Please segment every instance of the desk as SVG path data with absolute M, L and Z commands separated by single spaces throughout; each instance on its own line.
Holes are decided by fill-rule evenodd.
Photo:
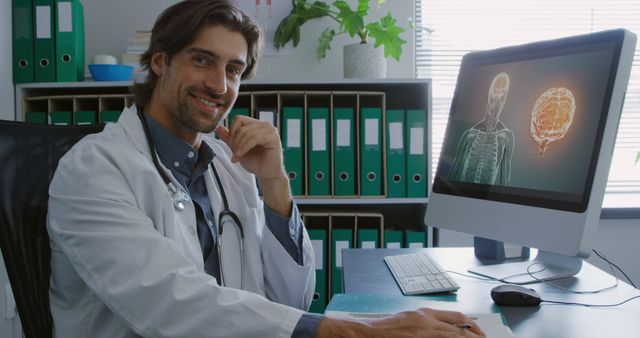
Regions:
M 370 306 L 368 312 L 384 312 L 384 308 L 398 308 L 398 304 L 404 304 L 409 309 L 428 304 L 451 304 L 446 309 L 454 307 L 459 311 L 467 313 L 490 313 L 499 308 L 516 336 L 520 338 L 535 337 L 566 337 L 571 338 L 594 337 L 614 338 L 623 337 L 640 337 L 640 299 L 636 299 L 618 307 L 608 308 L 591 308 L 573 305 L 555 305 L 543 303 L 540 307 L 496 307 L 490 297 L 490 290 L 499 283 L 474 279 L 452 274 L 461 287 L 456 294 L 428 296 L 403 296 L 391 274 L 383 260 L 383 256 L 414 252 L 425 250 L 445 269 L 465 274 L 468 267 L 483 264 L 474 256 L 472 248 L 429 248 L 427 249 L 348 249 L 343 251 L 344 289 L 348 296 L 359 296 L 353 294 L 368 294 L 380 300 L 380 307 Z M 528 286 L 539 292 L 543 299 L 594 304 L 612 304 L 640 294 L 628 284 L 621 281 L 617 288 L 597 294 L 587 295 L 570 294 L 545 284 L 532 284 Z M 576 276 L 552 282 L 575 291 L 596 290 L 612 285 L 615 279 L 603 271 L 584 261 L 581 272 Z M 344 298 L 334 297 L 327 310 L 345 310 Z M 441 301 L 435 303 L 430 300 Z

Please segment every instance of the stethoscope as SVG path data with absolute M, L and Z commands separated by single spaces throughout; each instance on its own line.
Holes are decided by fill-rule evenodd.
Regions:
M 243 242 L 244 238 L 243 227 L 239 217 L 233 212 L 229 208 L 228 200 L 218 173 L 212 161 L 211 167 L 222 198 L 224 208 L 220 213 L 218 219 L 218 240 L 216 246 L 218 253 L 221 283 L 222 286 L 232 287 L 242 289 L 244 284 L 243 274 L 244 266 L 244 247 Z M 140 107 L 137 112 L 139 118 L 140 118 L 150 150 L 153 164 L 167 186 L 167 188 L 172 197 L 174 208 L 179 211 L 185 210 L 185 203 L 190 201 L 189 193 L 188 195 L 180 185 L 176 186 L 160 166 L 157 154 L 155 150 L 155 144 L 151 136 L 147 122 L 142 113 L 142 107 Z M 238 262 L 230 262 L 234 257 L 239 257 L 239 273 L 234 274 L 225 272 L 237 271 Z M 227 260 L 226 265 L 222 255 L 232 258 Z M 234 225 L 230 227 L 224 225 L 229 223 Z M 228 240 L 229 237 L 234 238 L 236 241 Z M 224 232 L 223 238 L 223 229 L 231 229 Z M 227 242 L 227 246 L 223 246 L 223 242 Z M 233 255 L 234 251 L 237 255 Z

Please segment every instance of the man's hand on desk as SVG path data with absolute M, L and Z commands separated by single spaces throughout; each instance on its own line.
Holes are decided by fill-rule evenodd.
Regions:
M 434 310 L 427 308 L 422 308 L 415 311 L 402 312 L 379 319 L 362 321 L 356 321 L 344 320 L 326 317 L 321 321 L 316 338 L 335 337 L 420 337 L 485 337 L 485 335 L 473 320 L 458 312 Z

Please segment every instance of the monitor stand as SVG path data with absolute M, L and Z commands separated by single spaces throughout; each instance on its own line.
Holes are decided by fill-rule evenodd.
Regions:
M 474 236 L 474 255 L 481 260 L 488 260 L 496 262 L 495 263 L 502 262 L 507 259 L 528 259 L 530 256 L 530 247 L 523 247 L 507 248 L 504 242 L 476 236 Z
M 469 272 L 494 279 L 513 284 L 527 284 L 539 282 L 543 280 L 550 280 L 564 278 L 577 274 L 581 269 L 583 258 L 562 255 L 540 250 L 533 261 L 511 262 L 492 265 L 476 266 L 468 269 Z M 530 274 L 526 271 L 529 269 Z

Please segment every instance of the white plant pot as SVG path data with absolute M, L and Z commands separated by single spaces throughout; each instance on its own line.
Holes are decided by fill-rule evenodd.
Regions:
M 343 46 L 343 69 L 345 78 L 386 78 L 386 60 L 382 46 L 378 48 L 374 48 L 374 45 L 369 43 L 364 44 L 360 43 L 356 43 Z

